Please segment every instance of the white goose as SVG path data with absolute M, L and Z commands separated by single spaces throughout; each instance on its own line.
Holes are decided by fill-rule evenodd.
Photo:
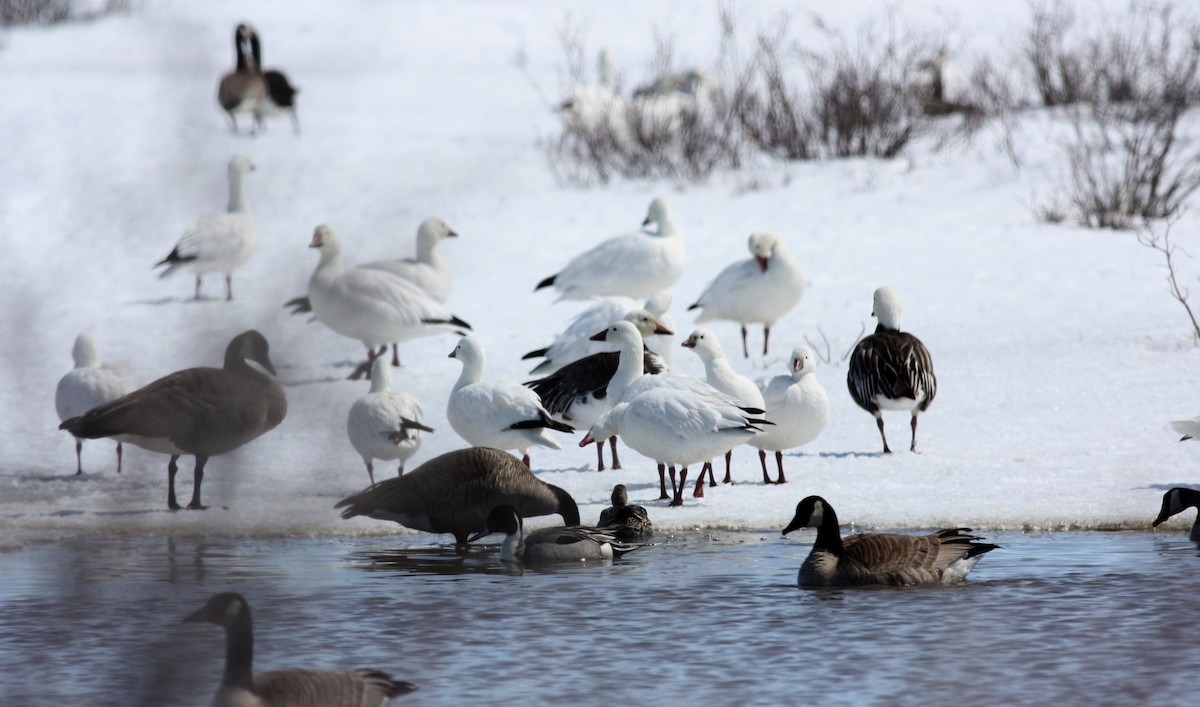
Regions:
M 829 420 L 829 403 L 827 395 L 815 374 L 817 362 L 816 355 L 809 346 L 800 345 L 795 347 L 789 362 L 789 373 L 759 381 L 766 410 L 765 417 L 774 424 L 750 441 L 750 445 L 758 448 L 764 484 L 786 483 L 783 467 L 782 451 L 810 443 L 822 432 Z M 772 483 L 767 472 L 766 455 L 767 450 L 774 451 L 778 469 L 777 479 Z
M 169 255 L 154 266 L 168 266 L 158 277 L 165 278 L 181 271 L 195 272 L 195 299 L 200 299 L 201 274 L 209 272 L 224 272 L 227 289 L 227 301 L 232 300 L 231 278 L 233 272 L 247 261 L 257 245 L 257 228 L 246 199 L 243 184 L 243 175 L 256 169 L 249 159 L 241 155 L 235 155 L 228 164 L 229 198 L 227 212 L 205 216 L 183 235 Z
M 729 363 L 715 334 L 710 329 L 698 328 L 681 345 L 693 350 L 704 364 L 707 382 L 717 390 L 733 399 L 744 408 L 767 410 L 762 393 L 752 380 L 734 371 Z M 708 472 L 709 486 L 715 486 L 711 462 L 706 461 L 697 484 L 697 491 L 702 495 L 705 470 Z M 723 483 L 733 483 L 731 476 L 731 461 L 732 449 L 725 451 L 725 475 Z
M 573 318 L 564 331 L 556 336 L 554 342 L 550 346 L 527 353 L 521 359 L 545 358 L 529 373 L 553 373 L 568 364 L 596 353 L 613 349 L 591 339 L 592 335 L 640 309 L 650 313 L 664 328 L 674 331 L 674 321 L 668 311 L 672 302 L 672 297 L 669 292 L 663 291 L 649 297 L 641 307 L 631 298 L 618 297 L 602 299 Z M 663 334 L 646 342 L 646 348 L 659 357 L 667 369 L 673 364 L 675 351 L 673 334 Z
M 94 408 L 130 393 L 137 387 L 128 372 L 117 366 L 100 363 L 97 343 L 91 332 L 82 332 L 75 340 L 72 353 L 75 367 L 58 382 L 55 399 L 56 409 L 61 422 L 79 416 Z M 83 439 L 78 437 L 74 440 L 77 459 L 77 475 L 82 473 L 81 454 Z M 117 440 L 117 473 L 121 472 L 123 451 L 122 442 Z
M 1200 438 L 1200 418 L 1194 418 L 1196 419 L 1176 420 L 1170 422 L 1171 428 L 1176 432 L 1182 435 L 1180 442 Z
M 665 200 L 658 198 L 651 202 L 644 225 L 657 224 L 657 232 L 641 231 L 611 238 L 572 258 L 560 272 L 541 281 L 534 290 L 552 286 L 560 292 L 559 299 L 586 299 L 596 296 L 620 295 L 635 298 L 647 297 L 659 291 L 668 289 L 678 281 L 684 264 L 684 250 L 683 235 L 676 227 L 670 207 Z
M 371 391 L 352 405 L 348 414 L 347 433 L 353 447 L 362 456 L 373 486 L 373 459 L 399 460 L 398 475 L 403 475 L 405 462 L 415 454 L 421 444 L 421 432 L 434 432 L 431 428 L 420 423 L 422 412 L 419 402 L 409 394 L 391 389 L 392 377 L 387 363 L 381 356 L 374 361 L 370 375 Z
M 335 230 L 326 223 L 316 227 L 309 247 L 319 249 L 320 260 L 309 282 L 308 294 L 316 318 L 335 332 L 360 341 L 368 348 L 368 360 L 357 368 L 349 377 L 355 380 L 368 371 L 375 358 L 382 354 L 388 342 L 402 342 L 413 338 L 472 328 L 466 322 L 450 313 L 444 306 L 413 285 L 390 273 L 359 268 L 344 270 L 341 259 L 341 241 Z M 385 344 L 383 351 L 376 353 L 375 346 Z
M 441 239 L 459 236 L 443 219 L 436 217 L 429 217 L 422 222 L 417 233 L 417 253 L 415 258 L 402 258 L 374 261 L 360 266 L 366 269 L 380 270 L 392 273 L 417 286 L 439 302 L 445 302 L 451 289 L 452 277 L 448 262 L 440 256 L 436 248 Z
M 746 340 L 748 323 L 764 323 L 763 355 L 767 355 L 770 331 L 775 322 L 796 306 L 803 294 L 806 282 L 803 270 L 776 234 L 768 232 L 755 232 L 749 237 L 748 246 L 753 258 L 728 265 L 706 288 L 689 310 L 700 308 L 704 311 L 696 318 L 697 323 L 715 320 L 728 320 L 740 322 L 744 356 L 749 357 Z
M 462 372 L 449 397 L 447 408 L 448 421 L 457 434 L 473 446 L 519 451 L 526 466 L 531 466 L 527 451 L 532 445 L 560 449 L 560 444 L 546 433 L 547 428 L 571 434 L 574 429 L 551 418 L 534 391 L 515 382 L 506 380 L 483 382 L 484 350 L 479 341 L 472 336 L 464 336 L 448 357 L 459 359 L 463 366 Z

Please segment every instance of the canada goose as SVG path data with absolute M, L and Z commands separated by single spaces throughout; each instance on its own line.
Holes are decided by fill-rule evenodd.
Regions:
M 964 579 L 982 555 L 998 547 L 993 544 L 973 542 L 982 538 L 970 535 L 971 528 L 942 529 L 925 536 L 891 534 L 856 534 L 842 539 L 835 510 L 820 496 L 808 496 L 798 503 L 794 517 L 782 531 L 784 535 L 802 527 L 817 528 L 817 536 L 811 551 L 798 572 L 798 585 L 802 587 L 820 586 L 950 584 Z
M 253 624 L 250 610 L 243 596 L 236 593 L 228 592 L 213 595 L 203 607 L 183 619 L 184 623 L 213 623 L 225 629 L 226 639 L 225 668 L 221 684 L 212 703 L 214 707 L 380 707 L 393 698 L 419 689 L 411 683 L 393 680 L 388 674 L 377 670 L 361 669 L 339 671 L 327 670 L 289 669 L 272 671 L 253 675 Z
M 578 507 L 569 493 L 538 478 L 512 454 L 494 449 L 474 447 L 446 453 L 428 461 L 402 476 L 385 480 L 337 503 L 334 508 L 346 507 L 341 516 L 347 519 L 361 515 L 381 520 L 390 520 L 410 528 L 427 532 L 454 534 L 458 549 L 465 548 L 470 535 L 484 528 L 488 513 L 497 505 L 512 504 L 525 518 L 558 513 L 567 525 L 578 525 L 580 521 Z
M 1170 424 L 1173 430 L 1182 435 L 1179 441 L 1181 442 L 1200 438 L 1200 418 L 1195 419 L 1179 420 L 1171 421 Z
M 627 490 L 625 484 L 616 484 L 612 492 L 611 499 L 612 506 L 602 511 L 596 526 L 614 534 L 617 539 L 624 541 L 633 541 L 640 540 L 650 537 L 653 533 L 653 526 L 645 508 L 638 505 L 629 505 Z
M 659 291 L 669 289 L 680 277 L 684 262 L 684 246 L 682 233 L 676 228 L 670 207 L 664 199 L 658 198 L 651 203 L 643 226 L 657 224 L 657 232 L 640 231 L 608 239 L 571 259 L 558 273 L 540 281 L 535 290 L 553 286 L 560 292 L 559 299 L 588 299 L 595 296 L 620 295 L 635 298 L 647 297 Z
M 195 455 L 193 495 L 188 509 L 201 509 L 201 484 L 207 459 L 238 448 L 274 428 L 284 419 L 287 409 L 286 395 L 280 385 L 247 363 L 252 360 L 274 375 L 275 369 L 270 360 L 267 339 L 256 330 L 249 330 L 233 338 L 226 349 L 223 368 L 192 368 L 170 374 L 124 396 L 63 422 L 60 427 L 81 438 L 111 437 L 151 451 L 171 455 L 168 467 L 168 508 L 178 510 L 175 491 L 175 477 L 179 455 Z
M 812 442 L 825 429 L 829 419 L 829 403 L 827 395 L 814 372 L 818 362 L 814 351 L 808 346 L 800 345 L 795 347 L 789 362 L 789 373 L 759 381 L 766 409 L 765 418 L 774 423 L 747 443 L 758 449 L 764 484 L 786 482 L 783 467 L 783 451 Z M 774 451 L 778 472 L 777 479 L 772 483 L 767 472 L 766 455 L 767 450 Z
M 370 377 L 370 392 L 356 401 L 350 408 L 347 419 L 347 433 L 353 447 L 362 456 L 373 486 L 373 459 L 399 460 L 398 475 L 403 474 L 405 462 L 415 454 L 421 443 L 421 432 L 435 431 L 419 421 L 422 414 L 419 402 L 409 394 L 391 389 L 392 377 L 386 361 L 378 357 L 373 365 Z
M 560 444 L 548 434 L 548 429 L 572 434 L 575 428 L 552 419 L 536 392 L 515 382 L 507 380 L 483 381 L 485 357 L 482 345 L 474 336 L 464 336 L 448 356 L 462 362 L 462 371 L 450 394 L 447 404 L 447 418 L 455 432 L 473 446 L 513 449 L 520 451 L 524 465 L 530 466 L 529 447 L 534 446 L 561 449 Z
M 502 533 L 506 536 L 501 547 L 500 560 L 506 562 L 546 563 L 612 559 L 639 547 L 619 542 L 615 534 L 606 528 L 594 528 L 583 526 L 550 527 L 534 531 L 527 536 L 523 535 L 523 521 L 520 513 L 510 505 L 500 505 L 490 511 L 483 529 L 471 536 L 470 541 L 474 542 L 493 533 Z
M 884 453 L 891 453 L 886 440 L 882 410 L 911 410 L 912 439 L 909 451 L 916 452 L 915 438 L 918 414 L 928 409 L 936 394 L 937 384 L 930 355 L 924 344 L 916 337 L 898 329 L 902 305 L 897 294 L 889 286 L 875 289 L 873 314 L 879 321 L 876 332 L 859 341 L 851 355 L 847 377 L 849 391 L 856 404 L 874 416 L 884 445 Z
M 1194 489 L 1182 487 L 1175 487 L 1164 493 L 1160 512 L 1152 525 L 1156 527 L 1171 517 L 1191 507 L 1196 508 L 1200 511 L 1200 492 Z M 1200 543 L 1200 512 L 1197 513 L 1196 520 L 1191 529 L 1189 536 L 1189 540 Z
M 201 275 L 208 272 L 224 272 L 227 289 L 226 301 L 232 301 L 231 279 L 233 271 L 241 267 L 253 253 L 258 240 L 256 224 L 246 199 L 243 183 L 243 176 L 256 168 L 246 156 L 236 155 L 228 163 L 229 201 L 226 213 L 211 214 L 202 218 L 182 236 L 170 253 L 153 267 L 167 266 L 158 276 L 165 279 L 177 272 L 186 271 L 195 273 L 195 299 L 200 299 Z
M 82 332 L 76 339 L 72 351 L 75 367 L 58 382 L 55 399 L 56 409 L 61 421 L 82 415 L 90 409 L 118 398 L 135 390 L 136 386 L 126 371 L 119 367 L 100 363 L 95 337 L 89 332 Z M 77 437 L 74 442 L 77 459 L 77 475 L 82 473 L 81 456 L 82 438 Z M 117 473 L 121 472 L 123 451 L 121 442 L 117 440 Z
M 715 334 L 710 329 L 698 328 L 680 346 L 693 350 L 705 365 L 706 381 L 716 389 L 733 399 L 744 408 L 767 409 L 762 394 L 753 381 L 732 369 Z M 697 484 L 703 484 L 706 470 L 710 486 L 715 486 L 711 460 L 704 463 Z M 732 449 L 725 451 L 725 475 L 723 483 L 732 484 L 731 471 L 731 463 Z
M 604 345 L 589 339 L 594 333 L 622 319 L 627 319 L 628 315 L 639 310 L 644 310 L 667 330 L 674 330 L 674 322 L 668 311 L 673 299 L 669 292 L 663 291 L 649 297 L 641 307 L 632 299 L 623 297 L 603 298 L 573 318 L 564 331 L 556 336 L 550 346 L 525 353 L 521 359 L 545 358 L 530 373 L 551 374 L 568 364 L 608 350 Z M 661 333 L 646 343 L 646 349 L 659 357 L 668 369 L 672 365 L 675 353 L 674 334 Z
M 264 69 L 261 44 L 260 38 L 255 30 L 250 29 L 250 44 L 254 60 L 254 67 L 259 71 L 266 85 L 266 95 L 259 114 L 290 114 L 295 134 L 299 134 L 300 128 L 298 117 L 295 107 L 295 96 L 299 93 L 299 89 L 292 85 L 284 73 L 276 69 Z
M 762 322 L 764 327 L 763 356 L 767 354 L 771 328 L 776 321 L 793 309 L 802 297 L 806 284 L 804 271 L 777 235 L 770 232 L 755 232 L 749 237 L 748 246 L 753 258 L 736 262 L 726 266 L 687 310 L 703 309 L 695 321 L 699 323 L 714 320 L 731 320 L 740 323 L 744 357 L 749 358 L 746 324 Z
M 360 268 L 345 270 L 342 264 L 340 235 L 326 223 L 315 228 L 309 247 L 319 249 L 319 262 L 309 282 L 308 293 L 314 313 L 318 320 L 337 333 L 362 342 L 368 350 L 368 358 L 348 377 L 356 379 L 367 373 L 375 358 L 385 352 L 387 342 L 400 342 L 419 337 L 471 328 L 469 324 L 454 315 L 442 304 L 414 285 L 391 273 Z M 385 347 L 377 354 L 374 347 L 382 343 Z
M 258 41 L 253 30 L 243 22 L 235 27 L 234 42 L 236 57 L 236 66 L 234 70 L 222 76 L 219 82 L 217 95 L 218 103 L 230 118 L 233 132 L 238 132 L 236 115 L 240 113 L 252 114 L 255 128 L 260 124 L 265 102 L 268 100 L 268 86 L 257 60 L 254 44 Z

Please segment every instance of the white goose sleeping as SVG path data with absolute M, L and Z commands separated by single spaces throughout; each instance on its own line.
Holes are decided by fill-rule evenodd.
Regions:
M 237 154 L 228 163 L 229 199 L 227 212 L 205 216 L 183 235 L 169 254 L 154 267 L 167 266 L 158 277 L 165 278 L 182 271 L 195 273 L 195 299 L 200 299 L 201 275 L 208 272 L 224 272 L 227 289 L 226 301 L 232 300 L 231 278 L 233 272 L 244 264 L 252 254 L 257 244 L 257 227 L 244 193 L 243 176 L 255 168 L 248 158 Z
M 543 406 L 537 394 L 529 388 L 509 380 L 483 381 L 484 353 L 481 343 L 472 336 L 464 336 L 448 357 L 458 359 L 463 365 L 462 372 L 449 397 L 447 408 L 448 421 L 457 434 L 473 446 L 519 451 L 527 468 L 531 465 L 527 450 L 534 445 L 561 450 L 559 443 L 547 434 L 547 428 L 571 434 L 575 429 L 553 419 Z
M 390 273 L 359 268 L 344 270 L 341 259 L 341 240 L 335 230 L 326 223 L 316 227 L 310 246 L 319 250 L 320 260 L 310 280 L 308 294 L 316 318 L 335 332 L 362 342 L 368 348 L 368 359 L 349 376 L 355 380 L 367 372 L 376 357 L 383 353 L 374 351 L 377 345 L 472 328 L 420 289 Z
M 740 322 L 744 356 L 749 357 L 746 340 L 748 323 L 764 323 L 763 355 L 767 355 L 770 331 L 775 322 L 795 307 L 803 294 L 806 282 L 803 270 L 777 235 L 770 232 L 755 232 L 749 237 L 748 246 L 753 258 L 730 264 L 709 284 L 689 310 L 700 308 L 704 311 L 695 320 L 699 323 L 715 320 L 728 320 Z
M 544 358 L 543 362 L 530 371 L 531 374 L 550 374 L 571 363 L 593 354 L 613 349 L 591 339 L 592 335 L 640 309 L 649 313 L 666 329 L 674 331 L 674 321 L 668 311 L 672 302 L 672 297 L 669 292 L 663 291 L 649 297 L 641 308 L 633 299 L 621 297 L 603 299 L 574 317 L 563 332 L 557 335 L 550 346 L 527 353 L 521 359 Z M 661 359 L 667 369 L 673 364 L 675 354 L 674 333 L 654 337 L 651 341 L 646 341 L 646 348 Z
M 399 460 L 398 475 L 403 475 L 405 462 L 415 454 L 421 443 L 421 432 L 434 432 L 420 422 L 422 412 L 419 402 L 409 394 L 391 389 L 392 377 L 386 361 L 380 356 L 373 363 L 370 375 L 370 392 L 351 405 L 347 420 L 347 433 L 353 447 L 362 456 L 373 486 L 373 459 Z
M 60 380 L 57 386 L 55 399 L 56 409 L 61 421 L 81 416 L 89 410 L 121 397 L 135 390 L 136 386 L 129 374 L 122 368 L 100 362 L 96 338 L 89 332 L 82 332 L 76 339 L 72 351 L 75 367 Z M 75 437 L 75 446 L 77 461 L 77 475 L 82 474 L 81 457 L 83 438 Z M 123 451 L 122 442 L 117 439 L 117 472 L 121 473 Z
M 611 238 L 576 256 L 558 273 L 540 281 L 535 290 L 553 286 L 559 291 L 559 299 L 580 300 L 598 296 L 618 295 L 640 299 L 670 288 L 679 280 L 684 263 L 684 246 L 682 233 L 676 228 L 670 207 L 665 200 L 658 198 L 651 202 L 644 225 L 657 224 L 657 232 L 641 231 Z

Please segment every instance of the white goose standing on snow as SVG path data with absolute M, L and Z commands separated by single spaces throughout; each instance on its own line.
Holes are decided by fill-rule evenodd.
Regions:
M 96 338 L 89 332 L 82 332 L 75 340 L 72 353 L 75 367 L 60 380 L 57 386 L 55 399 L 56 409 L 61 421 L 81 416 L 89 410 L 128 394 L 136 389 L 135 383 L 126 371 L 119 367 L 100 362 Z M 81 457 L 83 438 L 75 437 L 75 446 L 77 461 L 77 475 L 82 474 Z M 122 442 L 117 439 L 117 473 L 121 472 L 123 451 Z
M 345 270 L 342 265 L 340 237 L 330 225 L 323 224 L 316 227 L 309 247 L 319 249 L 320 260 L 309 282 L 308 294 L 316 318 L 338 334 L 362 341 L 368 350 L 368 359 L 351 374 L 350 378 L 357 379 L 367 372 L 376 357 L 386 351 L 386 344 L 446 332 L 455 332 L 472 327 L 422 290 L 390 273 L 359 268 Z M 374 350 L 380 343 L 385 346 L 379 353 Z
M 545 358 L 530 373 L 550 374 L 569 364 L 596 353 L 612 350 L 612 347 L 592 340 L 590 336 L 641 309 L 651 314 L 664 328 L 673 332 L 675 328 L 673 317 L 668 313 L 673 299 L 669 292 L 663 291 L 649 297 L 641 307 L 633 299 L 620 297 L 602 299 L 573 318 L 564 331 L 557 335 L 550 346 L 526 353 L 521 359 Z M 673 363 L 675 354 L 674 335 L 658 332 L 659 336 L 645 342 L 647 350 L 655 354 L 668 369 Z
M 483 347 L 473 336 L 464 336 L 449 356 L 462 362 L 462 372 L 449 397 L 447 408 L 448 421 L 457 434 L 473 446 L 519 451 L 526 466 L 531 466 L 527 450 L 534 445 L 561 450 L 559 443 L 547 434 L 547 428 L 571 434 L 575 429 L 553 419 L 543 406 L 537 394 L 529 388 L 509 380 L 482 381 L 485 359 Z
M 257 244 L 257 227 L 244 193 L 243 176 L 256 168 L 249 159 L 241 155 L 235 155 L 228 164 L 229 196 L 227 212 L 205 216 L 183 235 L 169 255 L 154 265 L 167 267 L 158 277 L 165 278 L 181 271 L 195 272 L 195 299 L 200 299 L 201 275 L 208 272 L 224 272 L 227 289 L 227 301 L 232 300 L 231 278 L 233 272 L 244 264 L 252 254 Z
M 829 421 L 829 403 L 827 395 L 815 374 L 817 362 L 815 352 L 808 346 L 800 345 L 795 347 L 789 362 L 789 373 L 758 382 L 766 408 L 765 417 L 774 424 L 765 428 L 763 433 L 750 440 L 749 445 L 758 448 L 764 484 L 786 484 L 783 466 L 783 451 L 809 443 L 823 431 Z M 767 474 L 766 451 L 774 451 L 778 470 L 777 478 L 773 483 Z
M 926 347 L 916 336 L 898 330 L 902 304 L 897 294 L 888 286 L 875 289 L 873 314 L 878 320 L 877 331 L 858 342 L 851 355 L 847 379 L 850 394 L 856 403 L 875 417 L 884 446 L 883 453 L 891 453 L 884 430 L 882 409 L 910 411 L 912 436 L 910 451 L 916 452 L 915 438 L 918 414 L 926 410 L 936 396 L 937 384 L 930 355 Z
M 407 393 L 392 390 L 392 376 L 386 361 L 380 356 L 373 363 L 370 375 L 370 392 L 351 405 L 347 420 L 347 433 L 353 447 L 362 456 L 373 486 L 373 459 L 399 460 L 398 475 L 403 475 L 405 462 L 415 454 L 421 443 L 421 432 L 434 432 L 420 422 L 422 411 L 418 400 Z
M 748 358 L 747 323 L 764 323 L 763 355 L 767 354 L 771 328 L 777 320 L 793 309 L 803 295 L 806 283 L 804 271 L 777 235 L 770 232 L 755 232 L 749 237 L 748 246 L 753 258 L 728 265 L 706 288 L 689 310 L 701 308 L 697 323 L 715 320 L 727 320 L 740 322 L 744 356 Z
M 698 328 L 682 343 L 682 347 L 691 348 L 704 363 L 707 382 L 716 389 L 733 399 L 744 408 L 767 410 L 762 393 L 752 380 L 734 371 L 729 363 L 715 334 L 710 329 Z M 707 470 L 710 486 L 715 486 L 711 462 L 705 462 L 696 488 L 701 489 Z M 725 452 L 725 476 L 723 482 L 729 484 L 733 483 L 731 476 L 731 448 Z
M 653 232 L 644 230 L 608 239 L 571 259 L 565 267 L 556 274 L 542 280 L 534 290 L 552 286 L 559 291 L 559 299 L 582 300 L 597 296 L 619 295 L 634 298 L 643 298 L 671 287 L 679 280 L 684 263 L 683 235 L 676 227 L 671 209 L 664 199 L 657 198 L 651 202 L 643 227 L 654 223 L 658 229 Z
M 1176 432 L 1182 435 L 1179 441 L 1186 441 L 1200 438 L 1200 417 L 1195 419 L 1177 420 L 1170 422 L 1171 428 Z

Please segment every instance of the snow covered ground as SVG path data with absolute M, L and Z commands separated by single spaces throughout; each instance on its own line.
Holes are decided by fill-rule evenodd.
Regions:
M 753 376 L 780 374 L 792 344 L 827 333 L 835 359 L 817 372 L 831 399 L 831 424 L 817 441 L 787 457 L 789 485 L 763 486 L 752 449 L 735 451 L 735 487 L 720 487 L 676 510 L 659 503 L 653 464 L 626 449 L 623 471 L 594 473 L 594 453 L 564 435 L 562 451 L 533 450 L 535 471 L 575 495 L 586 521 L 594 521 L 614 483 L 624 482 L 661 528 L 782 528 L 800 497 L 815 492 L 829 499 L 845 522 L 885 529 L 967 524 L 979 528 L 1148 527 L 1166 487 L 1197 482 L 1197 445 L 1178 444 L 1166 421 L 1198 414 L 1200 350 L 1192 345 L 1183 312 L 1167 293 L 1159 257 L 1127 234 L 1039 224 L 1030 212 L 1066 164 L 1055 138 L 1065 127 L 1046 114 L 1030 113 L 1017 127 L 1024 168 L 1015 172 L 988 131 L 971 147 L 934 153 L 923 143 L 898 160 L 762 165 L 683 190 L 669 183 L 622 182 L 586 190 L 556 184 L 537 140 L 555 134 L 558 120 L 512 59 L 522 51 L 544 96 L 561 93 L 559 31 L 567 12 L 631 74 L 642 75 L 652 60 L 654 29 L 674 35 L 681 63 L 712 58 L 718 33 L 716 9 L 681 3 L 456 3 L 429 2 L 148 3 L 136 13 L 86 24 L 13 30 L 0 35 L 0 278 L 5 296 L 0 306 L 0 546 L 79 534 L 139 533 L 321 536 L 398 533 L 393 523 L 341 520 L 332 504 L 367 485 L 365 470 L 345 436 L 345 412 L 369 386 L 343 380 L 363 353 L 360 345 L 284 312 L 283 301 L 304 291 L 317 257 L 307 247 L 314 225 L 328 221 L 342 232 L 347 264 L 411 254 L 417 225 L 428 215 L 441 215 L 462 236 L 441 245 L 456 274 L 450 309 L 471 323 L 488 350 L 486 376 L 528 380 L 521 353 L 547 344 L 583 304 L 559 303 L 533 285 L 598 239 L 635 229 L 653 196 L 668 197 L 687 240 L 688 263 L 673 295 L 681 339 L 694 327 L 686 307 L 725 263 L 746 257 L 745 237 L 759 228 L 778 231 L 807 271 L 810 286 L 799 306 L 775 327 L 771 355 L 740 359 L 736 324 L 714 324 L 736 368 Z M 184 367 L 219 364 L 228 339 L 250 326 L 265 332 L 289 398 L 289 415 L 279 428 L 240 450 L 209 462 L 205 486 L 206 512 L 166 512 L 165 457 L 129 447 L 119 477 L 110 441 L 85 443 L 83 477 L 75 478 L 72 439 L 55 428 L 54 385 L 71 367 L 71 343 L 82 329 L 96 333 L 104 360 L 125 362 L 141 384 Z M 848 397 L 842 355 L 870 318 L 872 290 L 883 283 L 895 288 L 907 304 L 902 325 L 925 340 L 935 361 L 940 393 L 919 427 L 920 454 L 883 455 L 873 420 Z M 150 268 L 197 217 L 224 206 L 224 164 L 239 151 L 258 164 L 246 187 L 261 232 L 258 252 L 235 277 L 235 302 L 226 304 L 218 277 L 205 281 L 206 300 L 192 302 L 190 275 L 162 282 Z M 300 87 L 301 136 L 280 120 L 257 138 L 230 134 L 213 98 L 217 78 L 232 63 L 231 28 L 247 18 L 262 35 L 267 67 L 281 66 Z M 434 429 L 408 467 L 463 444 L 446 423 L 445 402 L 460 365 L 449 358 L 453 335 L 405 343 L 395 385 L 421 399 Z M 975 6 L 932 2 L 904 7 L 910 24 L 952 29 L 970 52 L 1015 46 L 1029 10 L 1020 2 Z M 744 32 L 798 5 L 793 32 L 807 32 L 807 9 L 849 32 L 885 3 L 830 9 L 825 2 L 740 4 Z M 892 447 L 907 450 L 907 416 L 887 418 Z M 1194 243 L 1199 231 L 1194 213 L 1175 226 L 1177 242 Z M 699 359 L 681 350 L 676 369 L 701 375 Z M 184 498 L 190 489 L 191 460 L 178 476 Z

